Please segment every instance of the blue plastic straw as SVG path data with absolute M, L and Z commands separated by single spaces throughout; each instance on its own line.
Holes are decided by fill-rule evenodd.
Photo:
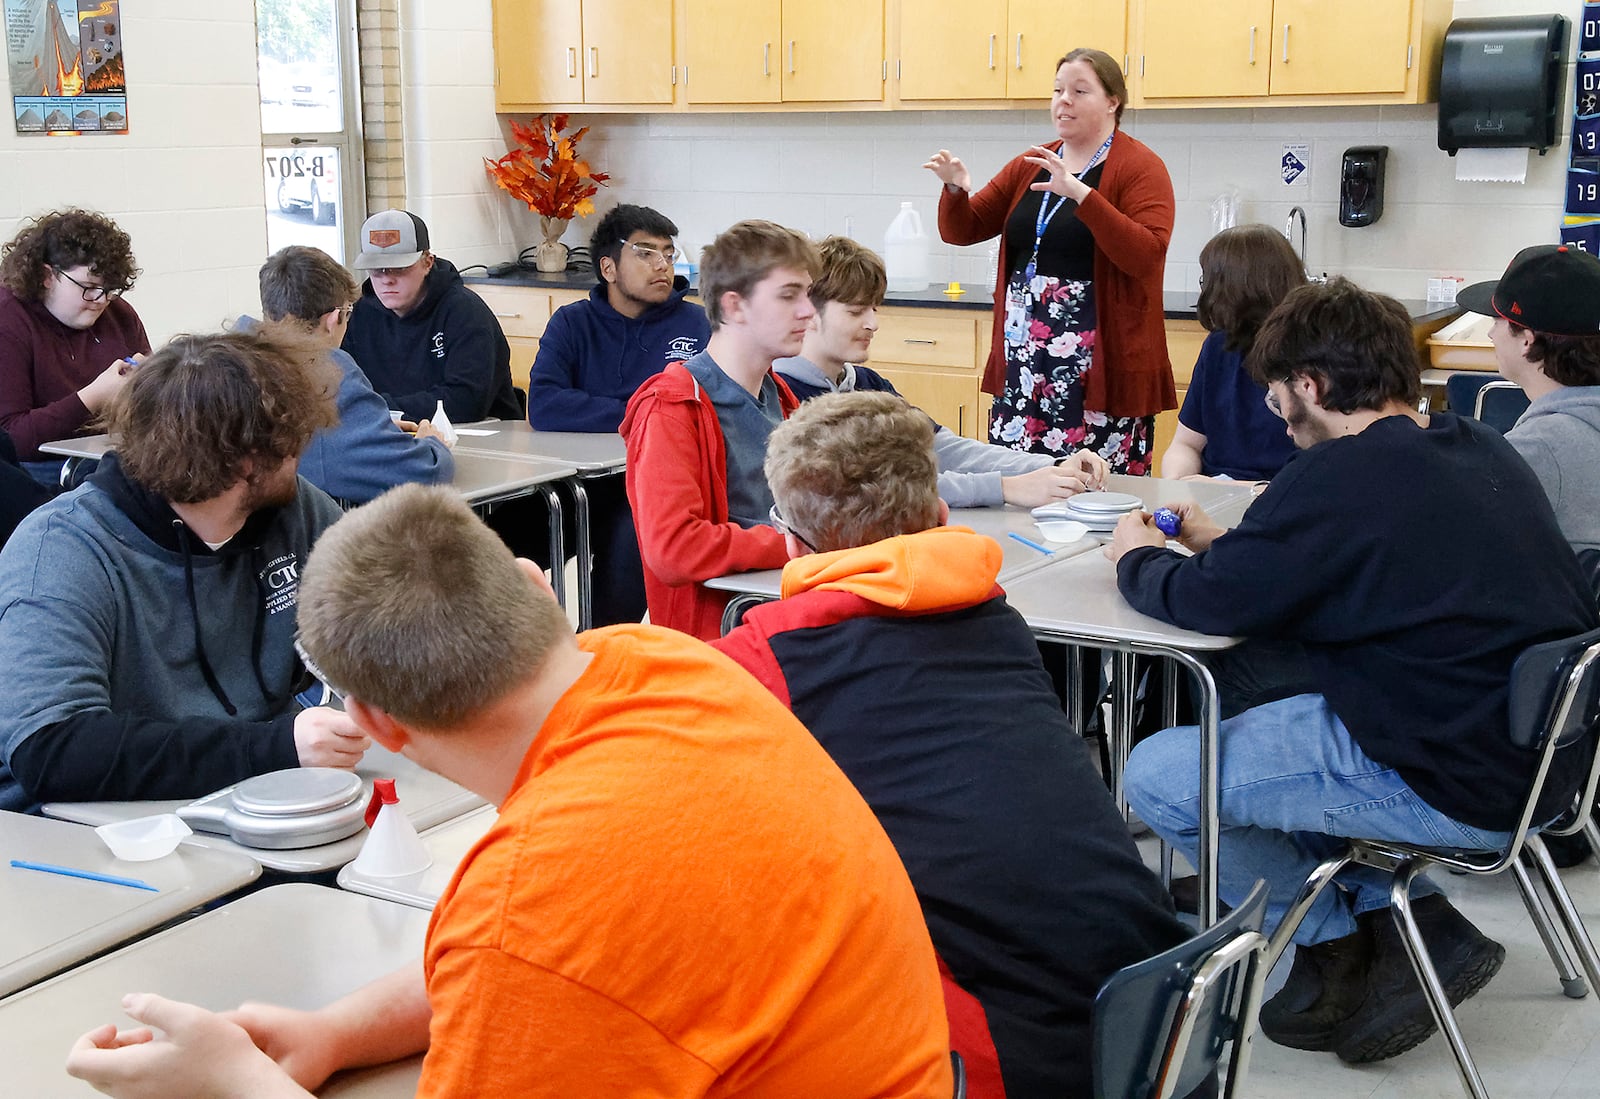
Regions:
M 51 864 L 46 864 L 14 859 L 10 861 L 11 867 L 66 876 L 155 892 L 161 892 L 158 888 L 140 880 L 103 874 Z
M 1009 537 L 1037 551 L 1046 555 L 1051 555 L 1054 551 L 1015 532 L 1008 532 Z

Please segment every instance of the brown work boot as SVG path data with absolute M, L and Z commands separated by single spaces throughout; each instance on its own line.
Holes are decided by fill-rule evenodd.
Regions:
M 1296 945 L 1291 971 L 1283 988 L 1263 1005 L 1260 1012 L 1260 1030 L 1277 1044 L 1305 1050 L 1324 1051 L 1335 1049 L 1342 1024 L 1361 1008 L 1367 996 L 1369 971 L 1373 954 L 1371 936 L 1364 926 L 1342 938 L 1306 946 Z
M 1341 1026 L 1335 1051 L 1341 1060 L 1361 1064 L 1396 1056 L 1423 1042 L 1437 1028 L 1429 1004 L 1413 969 L 1391 911 L 1385 907 L 1359 917 L 1373 935 L 1373 956 L 1368 1000 Z M 1449 1003 L 1453 1008 L 1483 988 L 1499 970 L 1504 959 L 1504 947 L 1485 936 L 1438 893 L 1413 901 L 1412 910 Z

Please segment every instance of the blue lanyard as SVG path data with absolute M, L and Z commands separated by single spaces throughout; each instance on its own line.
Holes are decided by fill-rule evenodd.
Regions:
M 1053 206 L 1049 201 L 1052 193 L 1047 191 L 1042 194 L 1039 210 L 1036 219 L 1036 236 L 1032 255 L 1026 267 L 1025 276 L 1030 283 L 1036 274 L 1036 263 L 1042 242 L 1043 236 L 1051 221 L 1068 200 L 1066 196 L 1058 196 Z M 1115 135 L 1114 130 L 1079 173 L 1075 173 L 1075 177 L 1081 181 L 1102 159 L 1108 151 Z

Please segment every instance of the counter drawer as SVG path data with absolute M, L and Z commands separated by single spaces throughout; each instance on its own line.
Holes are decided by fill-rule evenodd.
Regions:
M 543 334 L 551 313 L 551 296 L 548 290 L 524 287 L 491 286 L 480 284 L 468 284 L 468 288 L 478 294 L 490 307 L 507 337 L 537 338 Z
M 873 361 L 892 362 L 975 371 L 979 365 L 976 353 L 977 318 L 974 314 L 950 316 L 947 311 L 928 309 L 882 310 L 879 315 L 879 329 L 873 341 L 871 352 Z M 987 324 L 989 316 L 983 313 L 983 319 Z

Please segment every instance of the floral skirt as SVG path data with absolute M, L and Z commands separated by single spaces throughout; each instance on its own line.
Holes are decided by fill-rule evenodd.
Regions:
M 1106 459 L 1112 472 L 1145 475 L 1150 469 L 1155 417 L 1116 417 L 1084 407 L 1084 378 L 1094 367 L 1096 320 L 1093 283 L 1036 275 L 1029 283 L 1019 271 L 1008 284 L 1004 332 L 1007 373 L 1005 391 L 991 406 L 989 441 L 1018 450 L 1051 455 L 1063 455 L 1090 448 Z

